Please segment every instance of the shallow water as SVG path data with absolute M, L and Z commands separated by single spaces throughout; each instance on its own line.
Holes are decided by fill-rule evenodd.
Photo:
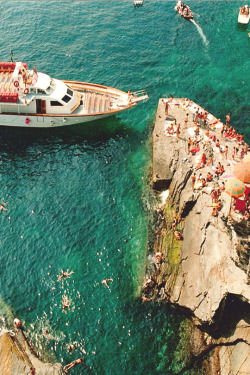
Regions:
M 178 354 L 173 354 L 178 344 L 180 317 L 168 307 L 141 303 L 139 297 L 145 271 L 147 251 L 148 223 L 152 223 L 150 191 L 148 187 L 151 158 L 150 136 L 159 98 L 170 94 L 180 97 L 189 97 L 223 120 L 230 111 L 232 124 L 250 140 L 248 116 L 249 66 L 249 40 L 246 29 L 237 25 L 238 2 L 220 1 L 211 2 L 189 1 L 207 44 L 193 24 L 179 17 L 174 10 L 175 1 L 146 1 L 142 7 L 135 9 L 132 2 L 97 1 L 81 2 L 7 2 L 1 2 L 0 47 L 2 60 L 8 60 L 10 49 L 14 51 L 14 58 L 58 78 L 82 80 L 113 86 L 125 90 L 146 88 L 151 100 L 117 117 L 79 127 L 49 131 L 27 131 L 0 128 L 1 199 L 8 202 L 8 211 L 0 214 L 1 229 L 0 256 L 1 271 L 0 286 L 0 297 L 9 304 L 30 330 L 35 343 L 42 344 L 53 352 L 57 360 L 65 364 L 86 352 L 85 359 L 88 366 L 84 373 L 95 374 L 174 374 L 179 367 Z M 74 271 L 70 278 L 58 284 L 57 276 L 63 268 Z M 67 295 L 70 301 L 70 311 L 62 312 L 62 295 Z M 66 353 L 66 346 L 74 341 L 76 349 L 72 356 Z M 103 278 L 113 278 L 109 289 L 101 284 Z M 82 368 L 75 368 L 71 373 L 82 374 Z M 51 336 L 43 337 L 45 327 L 49 330 Z

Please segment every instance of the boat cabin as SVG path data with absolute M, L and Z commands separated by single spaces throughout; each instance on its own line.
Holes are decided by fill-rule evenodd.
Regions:
M 12 63 L 14 62 L 4 63 L 0 63 L 0 112 L 16 113 L 53 114 L 70 114 L 81 104 L 81 97 L 79 93 L 72 90 L 67 84 L 60 80 L 53 79 L 48 75 L 43 73 L 37 72 L 35 67 L 33 70 L 27 70 L 27 64 L 20 62 Z

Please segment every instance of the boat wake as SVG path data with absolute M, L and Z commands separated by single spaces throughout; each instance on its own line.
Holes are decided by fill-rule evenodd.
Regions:
M 192 19 L 190 21 L 195 25 L 204 42 L 207 46 L 209 43 L 207 40 L 207 39 L 204 33 L 203 32 L 202 28 Z

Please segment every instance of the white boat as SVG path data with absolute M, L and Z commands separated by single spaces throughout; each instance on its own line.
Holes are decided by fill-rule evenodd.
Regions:
M 248 5 L 243 6 L 245 7 L 240 7 L 239 13 L 238 16 L 238 23 L 244 24 L 248 24 L 249 22 L 249 9 Z
M 190 7 L 180 1 L 178 1 L 175 7 L 175 11 L 179 11 L 177 12 L 184 18 L 188 20 L 194 19 L 193 18 L 193 14 Z
M 114 88 L 102 85 L 77 81 L 60 80 L 52 78 L 49 75 L 36 71 L 36 67 L 32 70 L 28 70 L 26 64 L 21 62 L 0 62 L 0 125 L 16 127 L 39 128 L 47 128 L 78 124 L 100 119 L 110 116 L 135 106 L 140 101 L 144 101 L 148 99 L 148 95 L 142 90 L 138 92 L 124 92 Z
M 142 6 L 143 4 L 143 0 L 134 0 L 134 5 L 137 6 Z

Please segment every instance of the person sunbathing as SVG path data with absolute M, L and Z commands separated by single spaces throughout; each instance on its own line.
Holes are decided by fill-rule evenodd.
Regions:
M 197 124 L 194 131 L 196 136 L 198 136 L 200 131 L 198 124 Z
M 213 189 L 211 192 L 212 200 L 212 202 L 216 202 L 218 198 L 218 193 L 217 189 Z
M 209 129 L 207 129 L 204 134 L 209 138 L 210 136 Z
M 181 234 L 180 232 L 176 230 L 175 232 L 174 230 L 174 235 L 177 240 L 182 240 L 183 238 L 182 232 Z
M 205 178 L 202 178 L 201 184 L 202 182 L 202 187 L 203 189 L 206 185 L 206 181 L 207 182 Z
M 220 175 L 222 175 L 225 171 L 223 164 L 220 169 Z
M 218 217 L 218 210 L 215 208 L 213 208 L 211 215 L 216 217 L 217 215 Z
M 221 148 L 220 147 L 220 143 L 218 139 L 217 139 L 215 143 L 215 147 Z
M 218 166 L 216 166 L 215 171 L 215 176 L 217 179 L 220 175 L 220 171 Z
M 206 181 L 209 182 L 211 182 L 213 178 L 213 177 L 211 173 L 212 172 L 208 172 L 206 177 Z
M 220 187 L 220 191 L 225 191 L 225 184 L 226 183 L 222 182 L 222 186 Z

